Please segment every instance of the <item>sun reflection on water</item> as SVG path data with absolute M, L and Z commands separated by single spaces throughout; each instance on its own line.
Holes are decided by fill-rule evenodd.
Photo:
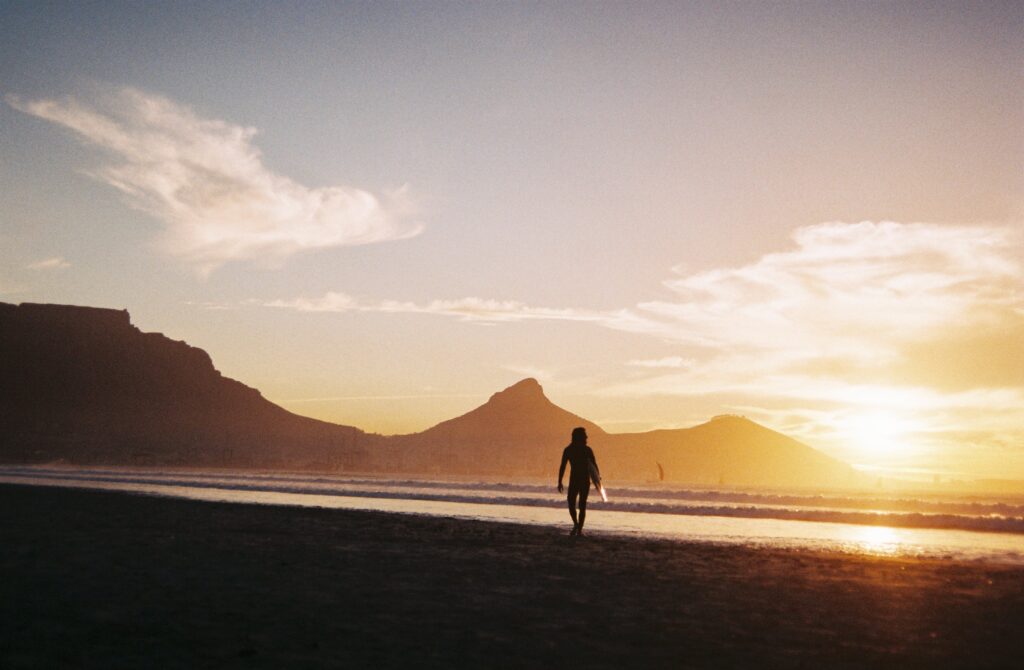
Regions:
M 899 533 L 896 529 L 884 526 L 865 526 L 851 531 L 851 541 L 859 546 L 860 550 L 867 553 L 889 555 L 895 555 L 901 551 L 903 543 Z

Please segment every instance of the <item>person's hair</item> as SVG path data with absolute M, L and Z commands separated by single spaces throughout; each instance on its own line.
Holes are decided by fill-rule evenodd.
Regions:
M 578 427 L 574 428 L 571 434 L 571 440 L 573 444 L 582 445 L 586 443 L 587 435 L 586 431 L 584 427 Z

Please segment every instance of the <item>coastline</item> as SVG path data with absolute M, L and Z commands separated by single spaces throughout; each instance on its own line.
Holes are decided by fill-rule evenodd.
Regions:
M 594 535 L 574 543 L 560 530 L 537 526 L 370 512 L 206 502 L 93 491 L 0 485 L 0 609 L 0 667 L 161 667 L 206 666 L 551 667 L 563 665 L 658 667 L 826 666 L 831 667 L 1015 667 L 1024 628 L 1024 568 L 942 560 L 856 556 L 791 549 L 770 549 Z

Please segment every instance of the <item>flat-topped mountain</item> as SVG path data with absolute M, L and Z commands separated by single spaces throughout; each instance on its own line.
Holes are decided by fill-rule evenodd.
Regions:
M 0 462 L 21 463 L 65 462 L 87 464 L 306 469 L 469 475 L 555 477 L 561 451 L 574 427 L 585 426 L 606 478 L 621 480 L 657 480 L 661 464 L 666 481 L 710 485 L 837 486 L 859 484 L 855 470 L 793 439 L 741 417 L 725 416 L 691 428 L 615 435 L 549 401 L 536 379 L 525 379 L 493 395 L 482 406 L 419 433 L 386 437 L 296 415 L 264 399 L 257 390 L 219 374 L 206 352 L 158 333 L 144 333 L 132 325 L 127 311 L 74 306 L 0 303 Z
M 257 390 L 219 374 L 205 351 L 155 333 L 143 333 L 131 324 L 128 311 L 58 305 L 0 303 L 0 459 L 9 462 L 67 462 L 106 464 L 306 468 L 352 467 L 364 458 L 365 434 L 360 430 L 295 415 L 264 399 Z

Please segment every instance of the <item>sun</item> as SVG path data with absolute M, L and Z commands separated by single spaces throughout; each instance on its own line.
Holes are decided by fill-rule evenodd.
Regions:
M 913 430 L 913 422 L 893 412 L 885 410 L 871 410 L 853 413 L 844 419 L 841 427 L 852 447 L 856 448 L 859 453 L 867 455 L 877 455 L 903 452 L 909 449 L 910 434 Z

